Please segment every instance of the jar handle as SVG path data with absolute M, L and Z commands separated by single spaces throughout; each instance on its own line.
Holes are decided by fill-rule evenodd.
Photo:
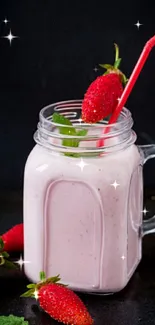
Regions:
M 138 146 L 138 148 L 141 154 L 142 158 L 142 162 L 143 166 L 149 159 L 155 158 L 155 144 L 150 144 L 152 145 L 146 145 Z M 142 235 L 144 236 L 153 233 L 155 233 L 155 216 L 154 216 L 147 220 L 143 220 L 142 231 Z

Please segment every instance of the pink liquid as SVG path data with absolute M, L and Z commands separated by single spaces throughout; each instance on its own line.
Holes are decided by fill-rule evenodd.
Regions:
M 141 242 L 140 229 L 142 221 L 142 201 L 143 197 L 142 170 L 140 163 L 140 157 L 137 147 L 133 145 L 124 150 L 98 158 L 86 158 L 82 160 L 86 165 L 82 168 L 81 159 L 66 157 L 54 154 L 36 144 L 28 159 L 25 170 L 24 193 L 25 259 L 31 262 L 24 265 L 26 274 L 33 282 L 39 281 L 39 272 L 43 269 L 48 277 L 60 274 L 63 283 L 69 285 L 72 289 L 90 292 L 117 292 L 125 287 L 141 259 Z M 115 181 L 119 184 L 116 189 L 112 185 Z

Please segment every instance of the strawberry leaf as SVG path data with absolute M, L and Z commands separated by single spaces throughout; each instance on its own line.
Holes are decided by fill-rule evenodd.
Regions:
M 112 65 L 108 64 L 100 64 L 98 65 L 107 70 L 113 70 L 114 68 Z
M 0 266 L 2 266 L 2 265 L 8 268 L 9 269 L 16 269 L 18 268 L 16 264 L 8 260 L 8 259 L 10 255 L 5 251 L 3 251 L 4 247 L 4 243 L 1 237 L 0 238 Z
M 120 77 L 121 81 L 123 85 L 127 85 L 126 84 L 128 80 L 124 74 L 119 70 L 119 65 L 120 67 L 121 61 L 122 60 L 119 56 L 119 48 L 117 44 L 115 43 L 114 42 L 115 50 L 115 60 L 114 65 L 106 64 L 100 64 L 101 67 L 107 70 L 106 71 L 103 75 L 106 75 L 110 73 L 111 72 L 117 73 Z
M 10 255 L 5 251 L 4 250 L 1 254 L 3 257 L 8 258 L 9 258 Z
M 30 289 L 35 289 L 36 284 L 35 286 L 35 284 L 31 284 L 27 285 L 27 288 Z
M 123 73 L 121 74 L 122 82 L 125 86 L 126 85 L 128 81 L 128 80 L 124 74 Z
M 46 283 L 56 283 L 60 281 L 61 279 L 59 275 L 57 276 L 48 278 L 46 281 Z
M 5 261 L 4 257 L 1 255 L 0 256 L 0 266 L 3 265 L 4 265 Z
M 33 297 L 34 295 L 34 289 L 31 289 L 27 291 L 20 296 L 21 297 Z
M 1 252 L 4 248 L 4 243 L 2 238 L 0 236 L 0 250 Z
M 18 269 L 18 266 L 14 263 L 8 260 L 5 260 L 4 265 L 6 267 L 9 269 Z
M 36 297 L 36 293 L 39 292 L 40 288 L 46 285 L 51 284 L 56 284 L 58 281 L 59 283 L 59 285 L 65 286 L 59 282 L 60 280 L 61 280 L 60 275 L 59 275 L 52 277 L 46 279 L 46 275 L 45 272 L 41 271 L 39 275 L 40 275 L 40 277 L 41 281 L 36 284 L 28 284 L 27 287 L 29 290 L 22 294 L 21 297 L 34 297 L 32 298 Z
M 46 277 L 45 272 L 41 271 L 40 274 L 40 281 L 45 281 L 46 279 Z

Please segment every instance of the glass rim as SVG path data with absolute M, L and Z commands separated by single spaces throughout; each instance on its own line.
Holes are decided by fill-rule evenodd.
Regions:
M 71 100 L 68 100 L 57 102 L 47 105 L 40 110 L 39 117 L 40 123 L 44 125 L 59 127 L 63 124 L 54 123 L 52 120 L 52 115 L 45 117 L 45 113 L 49 108 L 53 109 L 53 112 L 61 113 L 72 121 L 73 118 L 73 125 L 70 126 L 70 128 L 74 128 L 76 124 L 77 125 L 78 125 L 78 128 L 89 127 L 96 128 L 94 127 L 105 129 L 109 128 L 109 126 L 112 128 L 116 127 L 120 129 L 125 127 L 128 123 L 132 123 L 133 125 L 132 115 L 130 111 L 125 107 L 123 108 L 117 121 L 116 122 L 109 125 L 107 120 L 102 120 L 96 123 L 86 123 L 81 120 L 81 119 L 75 119 L 77 114 L 74 110 L 81 110 L 81 108 L 83 100 L 81 99 L 75 99 Z M 68 110 L 68 113 L 63 114 L 63 109 Z M 67 125 L 62 126 L 67 128 L 69 126 Z M 79 122 L 81 121 L 83 123 L 78 123 L 79 120 Z M 76 121 L 78 122 L 76 123 L 74 122 Z
M 81 108 L 83 100 L 79 99 L 78 100 L 69 100 L 57 102 L 46 106 L 42 108 L 39 114 L 39 121 L 38 125 L 37 130 L 34 135 L 36 143 L 40 144 L 49 149 L 52 149 L 53 151 L 64 152 L 86 153 L 98 152 L 120 150 L 119 148 L 124 148 L 134 143 L 136 139 L 136 134 L 132 129 L 133 121 L 131 113 L 127 108 L 123 108 L 123 109 L 116 123 L 108 124 L 108 120 L 103 120 L 97 123 L 86 123 L 82 121 L 81 116 Z M 59 128 L 62 127 L 62 124 L 54 123 L 52 119 L 53 112 L 59 113 L 66 117 L 71 121 L 72 125 L 63 125 L 63 128 L 73 128 L 79 130 L 85 129 L 89 131 L 84 135 L 77 135 L 76 132 L 70 133 L 66 132 L 59 132 Z M 67 144 L 64 144 L 63 140 L 76 140 L 80 141 L 81 146 L 71 146 Z M 111 138 L 118 140 L 111 143 L 106 141 Z M 98 146 L 99 140 L 104 140 L 102 146 Z

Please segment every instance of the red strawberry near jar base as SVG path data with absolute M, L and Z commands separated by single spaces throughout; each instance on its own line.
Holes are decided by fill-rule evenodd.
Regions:
M 40 307 L 54 319 L 65 324 L 72 325 L 93 325 L 93 320 L 87 310 L 84 304 L 78 296 L 71 290 L 62 284 L 57 282 L 61 281 L 59 276 L 46 279 L 44 272 L 40 272 L 40 277 L 41 281 L 37 284 L 31 284 L 27 286 L 29 290 L 20 297 L 34 297 L 39 300 Z
M 123 92 L 123 85 L 127 84 L 127 79 L 123 73 L 119 69 L 119 67 L 121 62 L 121 58 L 119 58 L 119 50 L 118 46 L 114 43 L 116 52 L 115 58 L 115 62 L 113 66 L 108 64 L 100 64 L 101 67 L 107 70 L 104 75 L 100 76 L 94 81 L 90 85 L 84 97 L 82 108 L 82 120 L 87 123 L 95 123 L 103 119 L 112 114 L 118 104 L 118 100 L 121 96 Z
M 0 236 L 3 241 L 4 245 L 4 250 L 8 252 L 18 252 L 23 251 L 24 244 L 23 223 L 22 223 L 15 226 L 10 229 L 5 233 L 1 236 Z

